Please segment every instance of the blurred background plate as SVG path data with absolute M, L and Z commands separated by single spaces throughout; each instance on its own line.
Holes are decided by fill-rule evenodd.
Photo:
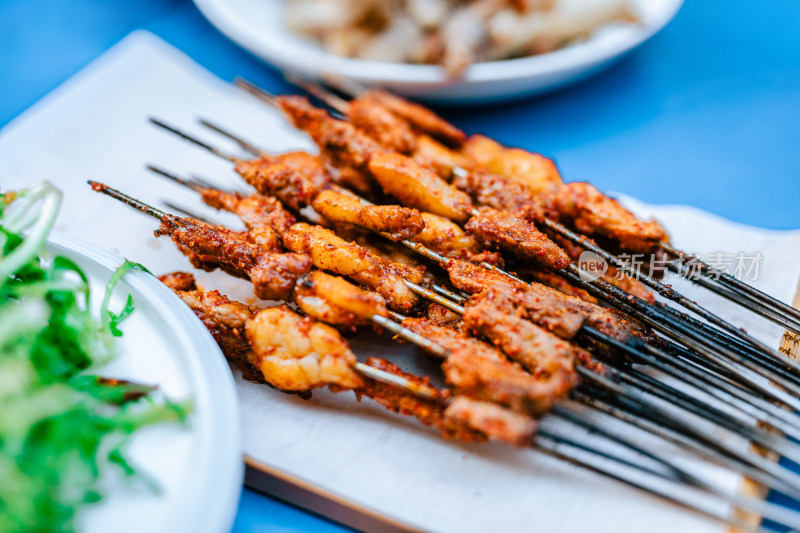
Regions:
M 657 33 L 677 14 L 684 0 L 631 0 L 642 21 L 636 25 L 610 25 L 599 30 L 587 41 L 545 54 L 516 59 L 479 63 L 469 67 L 463 79 L 457 81 L 447 80 L 443 69 L 437 66 L 370 61 L 339 56 L 329 53 L 316 44 L 293 33 L 283 25 L 282 0 L 193 0 L 200 10 L 210 22 L 231 39 L 263 60 L 284 71 L 312 78 L 339 77 L 369 86 L 378 85 L 402 94 L 434 102 L 461 104 L 506 100 L 553 90 L 584 78 L 610 65 Z
M 100 375 L 154 385 L 172 400 L 192 399 L 194 406 L 188 425 L 164 424 L 143 428 L 130 440 L 127 456 L 139 471 L 158 486 L 158 492 L 151 491 L 140 482 L 128 483 L 109 468 L 103 479 L 105 498 L 98 504 L 85 507 L 79 516 L 79 530 L 88 533 L 113 531 L 117 533 L 173 533 L 177 532 L 214 533 L 230 530 L 237 507 L 243 476 L 240 425 L 234 382 L 225 359 L 210 334 L 189 308 L 154 276 L 140 272 L 129 272 L 119 284 L 112 299 L 112 309 L 121 309 L 129 293 L 133 296 L 135 309 L 122 325 L 123 335 L 119 340 L 120 355 L 97 371 Z M 97 312 L 111 274 L 124 260 L 118 256 L 73 238 L 53 233 L 46 247 L 49 253 L 68 257 L 77 263 L 89 277 L 92 291 L 92 308 Z

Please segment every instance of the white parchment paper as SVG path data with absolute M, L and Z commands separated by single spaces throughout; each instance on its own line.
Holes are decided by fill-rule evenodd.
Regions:
M 465 445 L 445 441 L 415 421 L 388 413 L 368 401 L 358 404 L 350 394 L 315 393 L 312 401 L 305 401 L 239 380 L 246 454 L 411 527 L 438 531 L 647 532 L 720 532 L 722 526 L 615 483 L 527 450 L 518 450 L 499 445 Z M 231 144 L 196 124 L 199 117 L 209 118 L 254 140 L 273 152 L 312 147 L 310 141 L 285 123 L 277 113 L 210 74 L 175 49 L 146 32 L 132 34 L 0 132 L 0 188 L 7 191 L 49 179 L 65 192 L 65 204 L 56 229 L 112 250 L 149 267 L 155 273 L 191 268 L 168 240 L 153 238 L 156 221 L 89 190 L 86 179 L 99 180 L 161 208 L 167 198 L 221 222 L 237 226 L 235 218 L 203 208 L 194 194 L 146 172 L 144 165 L 151 162 L 184 175 L 196 174 L 227 187 L 242 186 L 231 165 L 151 126 L 146 117 L 157 116 L 232 150 Z M 735 224 L 693 208 L 679 206 L 649 207 L 628 199 L 627 203 L 640 213 L 654 215 L 666 224 L 676 245 L 690 251 L 762 252 L 764 259 L 755 285 L 788 302 L 794 293 L 800 267 L 800 232 L 771 231 Z M 677 287 L 776 346 L 782 330 L 678 279 Z M 396 362 L 409 369 L 431 365 L 410 348 L 396 348 L 387 338 L 365 337 L 352 340 L 361 354 L 393 352 Z M 200 283 L 243 299 L 250 295 L 246 284 L 217 274 L 199 273 Z M 735 476 L 689 463 L 694 470 L 734 492 L 739 481 Z

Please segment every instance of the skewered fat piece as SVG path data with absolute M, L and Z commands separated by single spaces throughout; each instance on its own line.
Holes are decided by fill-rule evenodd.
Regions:
M 531 320 L 540 326 L 565 339 L 571 339 L 580 329 L 584 322 L 593 328 L 624 343 L 635 335 L 646 333 L 639 324 L 616 312 L 565 294 L 535 282 L 526 284 L 494 271 L 483 268 L 466 261 L 452 259 L 443 266 L 448 272 L 452 284 L 458 289 L 473 295 L 480 295 L 490 290 L 503 295 Z
M 161 218 L 161 225 L 156 231 L 156 236 L 169 235 L 182 252 L 191 251 L 190 258 L 197 267 L 209 270 L 220 268 L 252 281 L 256 296 L 263 299 L 283 300 L 289 297 L 297 279 L 311 268 L 311 259 L 306 255 L 295 253 L 276 253 L 272 247 L 274 234 L 272 230 L 257 229 L 246 233 L 239 233 L 186 218 L 167 215 Z
M 293 299 L 300 309 L 309 315 L 325 323 L 350 328 L 369 324 L 375 315 L 386 317 L 388 313 L 384 299 L 376 293 L 362 290 L 343 279 L 326 274 L 320 271 L 312 271 L 299 279 L 294 290 Z
M 508 177 L 524 186 L 527 190 L 536 195 L 555 191 L 564 183 L 554 162 L 549 158 L 517 148 L 507 148 L 493 140 L 482 135 L 476 134 L 469 137 L 464 144 L 461 153 L 472 163 L 466 169 L 473 167 L 483 168 L 494 174 Z
M 489 344 L 452 329 L 436 325 L 427 320 L 410 318 L 403 321 L 404 326 L 446 348 L 449 354 L 442 365 L 446 381 L 458 394 L 478 400 L 492 402 L 520 412 L 539 417 L 549 411 L 556 400 L 565 396 L 575 383 L 564 372 L 548 378 L 535 377 L 523 369 L 519 364 L 509 361 L 504 355 Z
M 304 391 L 327 385 L 349 389 L 361 386 L 363 382 L 352 366 L 358 361 L 347 344 L 335 329 L 307 317 L 301 317 L 285 306 L 263 309 L 247 323 L 247 336 L 262 372 L 273 385 L 283 390 Z
M 467 194 L 451 186 L 433 171 L 412 159 L 400 154 L 387 152 L 374 156 L 369 162 L 369 171 L 385 192 L 399 199 L 403 204 L 459 222 L 465 222 L 472 207 L 472 201 Z
M 528 221 L 509 212 L 488 208 L 481 208 L 469 220 L 464 229 L 479 240 L 488 248 L 497 248 L 512 253 L 522 260 L 529 260 L 541 265 L 556 269 L 566 268 L 570 262 L 569 256 L 557 245 Z
M 274 156 L 263 156 L 253 160 L 242 160 L 236 161 L 235 169 L 242 177 L 248 183 L 263 195 L 274 196 L 290 209 L 296 211 L 310 204 L 313 199 L 323 190 L 329 187 L 332 179 L 324 164 L 319 157 L 303 152 L 291 152 Z
M 419 299 L 406 284 L 406 280 L 417 284 L 423 282 L 423 275 L 419 270 L 399 263 L 394 263 L 373 254 L 354 243 L 348 242 L 340 238 L 331 231 L 324 228 L 303 223 L 299 223 L 292 226 L 283 237 L 285 247 L 297 253 L 309 254 L 315 267 L 348 277 L 373 289 L 385 299 L 390 307 L 401 312 L 407 312 L 419 303 Z
M 313 201 L 311 205 L 322 216 L 333 222 L 359 226 L 377 232 L 384 232 L 390 239 L 398 241 L 412 238 L 424 229 L 425 223 L 419 211 L 395 205 L 378 205 L 366 204 L 358 199 L 338 191 L 327 190 L 321 192 Z
M 422 398 L 383 383 L 368 379 L 365 386 L 355 391 L 357 396 L 366 395 L 389 409 L 402 414 L 413 416 L 425 424 L 439 429 L 445 437 L 469 442 L 473 441 L 496 440 L 520 446 L 530 445 L 535 435 L 538 425 L 534 420 L 527 416 L 503 408 L 497 405 L 460 396 L 451 397 L 448 390 L 437 391 L 437 396 L 430 398 Z M 423 378 L 403 372 L 399 367 L 384 359 L 370 357 L 365 361 L 368 365 L 415 382 L 427 389 L 431 389 L 428 378 Z

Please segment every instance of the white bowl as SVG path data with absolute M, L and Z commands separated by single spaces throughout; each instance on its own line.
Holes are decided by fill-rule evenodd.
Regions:
M 200 10 L 210 22 L 231 39 L 265 61 L 282 70 L 315 79 L 323 79 L 330 76 L 339 77 L 368 86 L 380 86 L 402 94 L 426 100 L 448 103 L 471 103 L 505 100 L 551 90 L 579 80 L 608 66 L 661 30 L 677 13 L 684 0 L 632 0 L 641 16 L 641 25 L 611 25 L 598 31 L 586 41 L 549 53 L 522 58 L 473 64 L 462 79 L 456 81 L 448 80 L 439 66 L 369 61 L 334 55 L 285 28 L 282 22 L 282 2 L 278 0 L 193 0 Z
M 156 494 L 138 484 L 124 483 L 111 468 L 103 475 L 104 499 L 98 504 L 85 507 L 78 516 L 78 530 L 86 532 L 147 533 L 171 533 L 175 532 L 214 533 L 231 530 L 243 481 L 243 467 L 240 421 L 235 387 L 231 372 L 216 342 L 190 309 L 170 290 L 152 275 L 136 271 L 126 274 L 117 286 L 112 299 L 112 309 L 121 309 L 128 294 L 133 296 L 135 311 L 120 325 L 124 335 L 119 338 L 120 354 L 110 363 L 97 370 L 98 374 L 157 386 L 169 399 L 178 400 L 190 397 L 195 407 L 187 425 L 161 424 L 141 429 L 131 439 L 127 451 L 131 463 L 158 486 Z M 47 243 L 48 253 L 68 257 L 77 263 L 89 277 L 92 294 L 92 308 L 97 312 L 112 272 L 124 261 L 120 257 L 89 244 L 54 232 Z

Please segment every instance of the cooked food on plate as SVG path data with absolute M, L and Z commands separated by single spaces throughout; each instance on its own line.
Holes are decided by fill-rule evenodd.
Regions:
M 287 0 L 283 19 L 290 29 L 315 41 L 334 54 L 374 61 L 432 64 L 442 65 L 451 77 L 459 77 L 472 63 L 500 60 L 546 53 L 586 39 L 601 27 L 610 24 L 629 24 L 637 22 L 637 15 L 629 0 Z

